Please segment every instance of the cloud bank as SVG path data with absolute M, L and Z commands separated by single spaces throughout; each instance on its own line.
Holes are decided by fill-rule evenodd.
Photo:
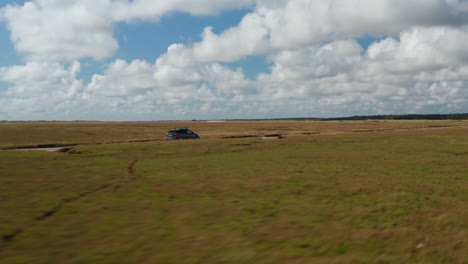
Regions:
M 16 51 L 23 56 L 26 64 L 0 67 L 0 80 L 9 84 L 6 89 L 0 91 L 0 113 L 9 113 L 4 119 L 82 119 L 127 120 L 290 117 L 309 116 L 324 117 L 363 114 L 468 112 L 468 2 L 461 0 L 222 0 L 173 1 L 123 0 L 35 0 L 20 6 L 10 5 L 0 8 L 0 20 L 6 24 Z M 183 12 L 195 15 L 221 15 L 225 11 L 242 8 L 250 9 L 239 23 L 216 35 L 210 26 L 201 31 L 201 41 L 193 43 L 175 43 L 167 48 L 167 52 L 151 62 L 142 60 L 125 61 L 115 56 L 120 46 L 113 31 L 114 23 L 157 22 L 162 16 L 176 12 Z M 234 69 L 227 66 L 248 56 L 264 56 L 271 66 L 271 70 L 257 75 L 254 79 L 247 78 L 242 67 Z M 87 57 L 95 60 L 112 59 L 102 74 L 95 74 L 87 84 L 78 78 L 83 66 L 81 61 Z M 368 46 L 359 44 L 360 37 L 374 40 Z

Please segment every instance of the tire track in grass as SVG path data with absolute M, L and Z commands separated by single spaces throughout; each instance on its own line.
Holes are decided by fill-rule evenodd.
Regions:
M 85 197 L 89 196 L 113 186 L 119 186 L 123 183 L 127 183 L 130 179 L 126 179 L 115 183 L 111 183 L 105 184 L 91 190 L 81 193 L 74 197 L 66 198 L 61 201 L 54 207 L 44 212 L 40 215 L 33 218 L 33 223 L 30 224 L 22 228 L 18 228 L 2 236 L 2 239 L 5 245 L 0 246 L 0 251 L 4 250 L 8 246 L 15 241 L 16 238 L 23 233 L 33 226 L 42 222 L 53 216 L 58 212 L 65 206 L 70 203 L 77 201 Z M 134 158 L 128 166 L 128 172 L 130 177 L 131 176 L 133 180 L 135 177 L 135 165 L 138 161 L 138 158 Z
M 8 245 L 14 242 L 15 238 L 24 232 L 28 229 L 41 222 L 46 220 L 54 215 L 62 208 L 67 204 L 73 202 L 90 195 L 110 187 L 114 184 L 105 184 L 101 186 L 90 191 L 84 192 L 74 197 L 64 199 L 61 201 L 54 207 L 44 212 L 38 216 L 33 218 L 33 223 L 27 226 L 22 228 L 16 229 L 2 236 L 3 241 Z
M 135 168 L 134 170 L 135 165 L 138 161 L 138 158 L 134 158 L 132 162 L 128 165 L 128 172 L 130 176 L 134 177 L 135 175 Z

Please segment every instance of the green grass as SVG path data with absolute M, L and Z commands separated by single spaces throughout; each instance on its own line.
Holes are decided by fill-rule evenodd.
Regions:
M 330 128 L 320 124 L 271 122 L 264 129 L 243 123 L 244 130 L 232 128 L 232 124 L 218 125 L 208 139 L 184 141 L 157 141 L 153 142 L 76 146 L 77 154 L 0 151 L 0 234 L 4 236 L 20 229 L 14 239 L 0 241 L 0 263 L 467 263 L 468 178 L 466 171 L 468 160 L 468 139 L 466 129 L 449 129 L 362 133 L 333 133 L 349 123 L 332 123 Z M 279 125 L 289 134 L 281 140 L 263 140 L 258 138 L 221 139 L 225 134 L 261 133 L 278 130 Z M 368 123 L 354 122 L 352 130 L 367 129 Z M 319 128 L 322 134 L 308 135 L 299 134 Z M 130 175 L 128 167 L 136 157 L 134 175 Z M 43 219 L 36 219 L 55 207 L 55 213 Z M 417 122 L 404 126 L 422 127 L 433 124 Z M 396 128 L 402 123 L 391 123 L 389 127 Z M 113 132 L 119 137 L 118 128 Z

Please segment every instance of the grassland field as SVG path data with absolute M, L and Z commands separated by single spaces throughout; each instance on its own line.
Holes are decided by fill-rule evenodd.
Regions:
M 44 263 L 260 263 L 431 263 L 468 263 L 468 121 L 369 121 L 149 122 L 0 122 L 0 264 Z M 200 140 L 165 141 L 165 133 L 173 127 L 188 127 L 202 136 Z M 40 146 L 70 146 L 61 152 L 15 151 L 10 149 Z

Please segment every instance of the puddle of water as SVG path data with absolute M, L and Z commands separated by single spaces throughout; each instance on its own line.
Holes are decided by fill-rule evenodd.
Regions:
M 266 140 L 279 139 L 281 138 L 277 136 L 273 136 L 271 137 L 262 137 L 262 139 Z
M 18 149 L 10 149 L 13 151 L 39 151 L 54 152 L 58 151 L 64 148 L 67 148 L 65 147 L 54 147 L 52 148 L 34 148 Z

